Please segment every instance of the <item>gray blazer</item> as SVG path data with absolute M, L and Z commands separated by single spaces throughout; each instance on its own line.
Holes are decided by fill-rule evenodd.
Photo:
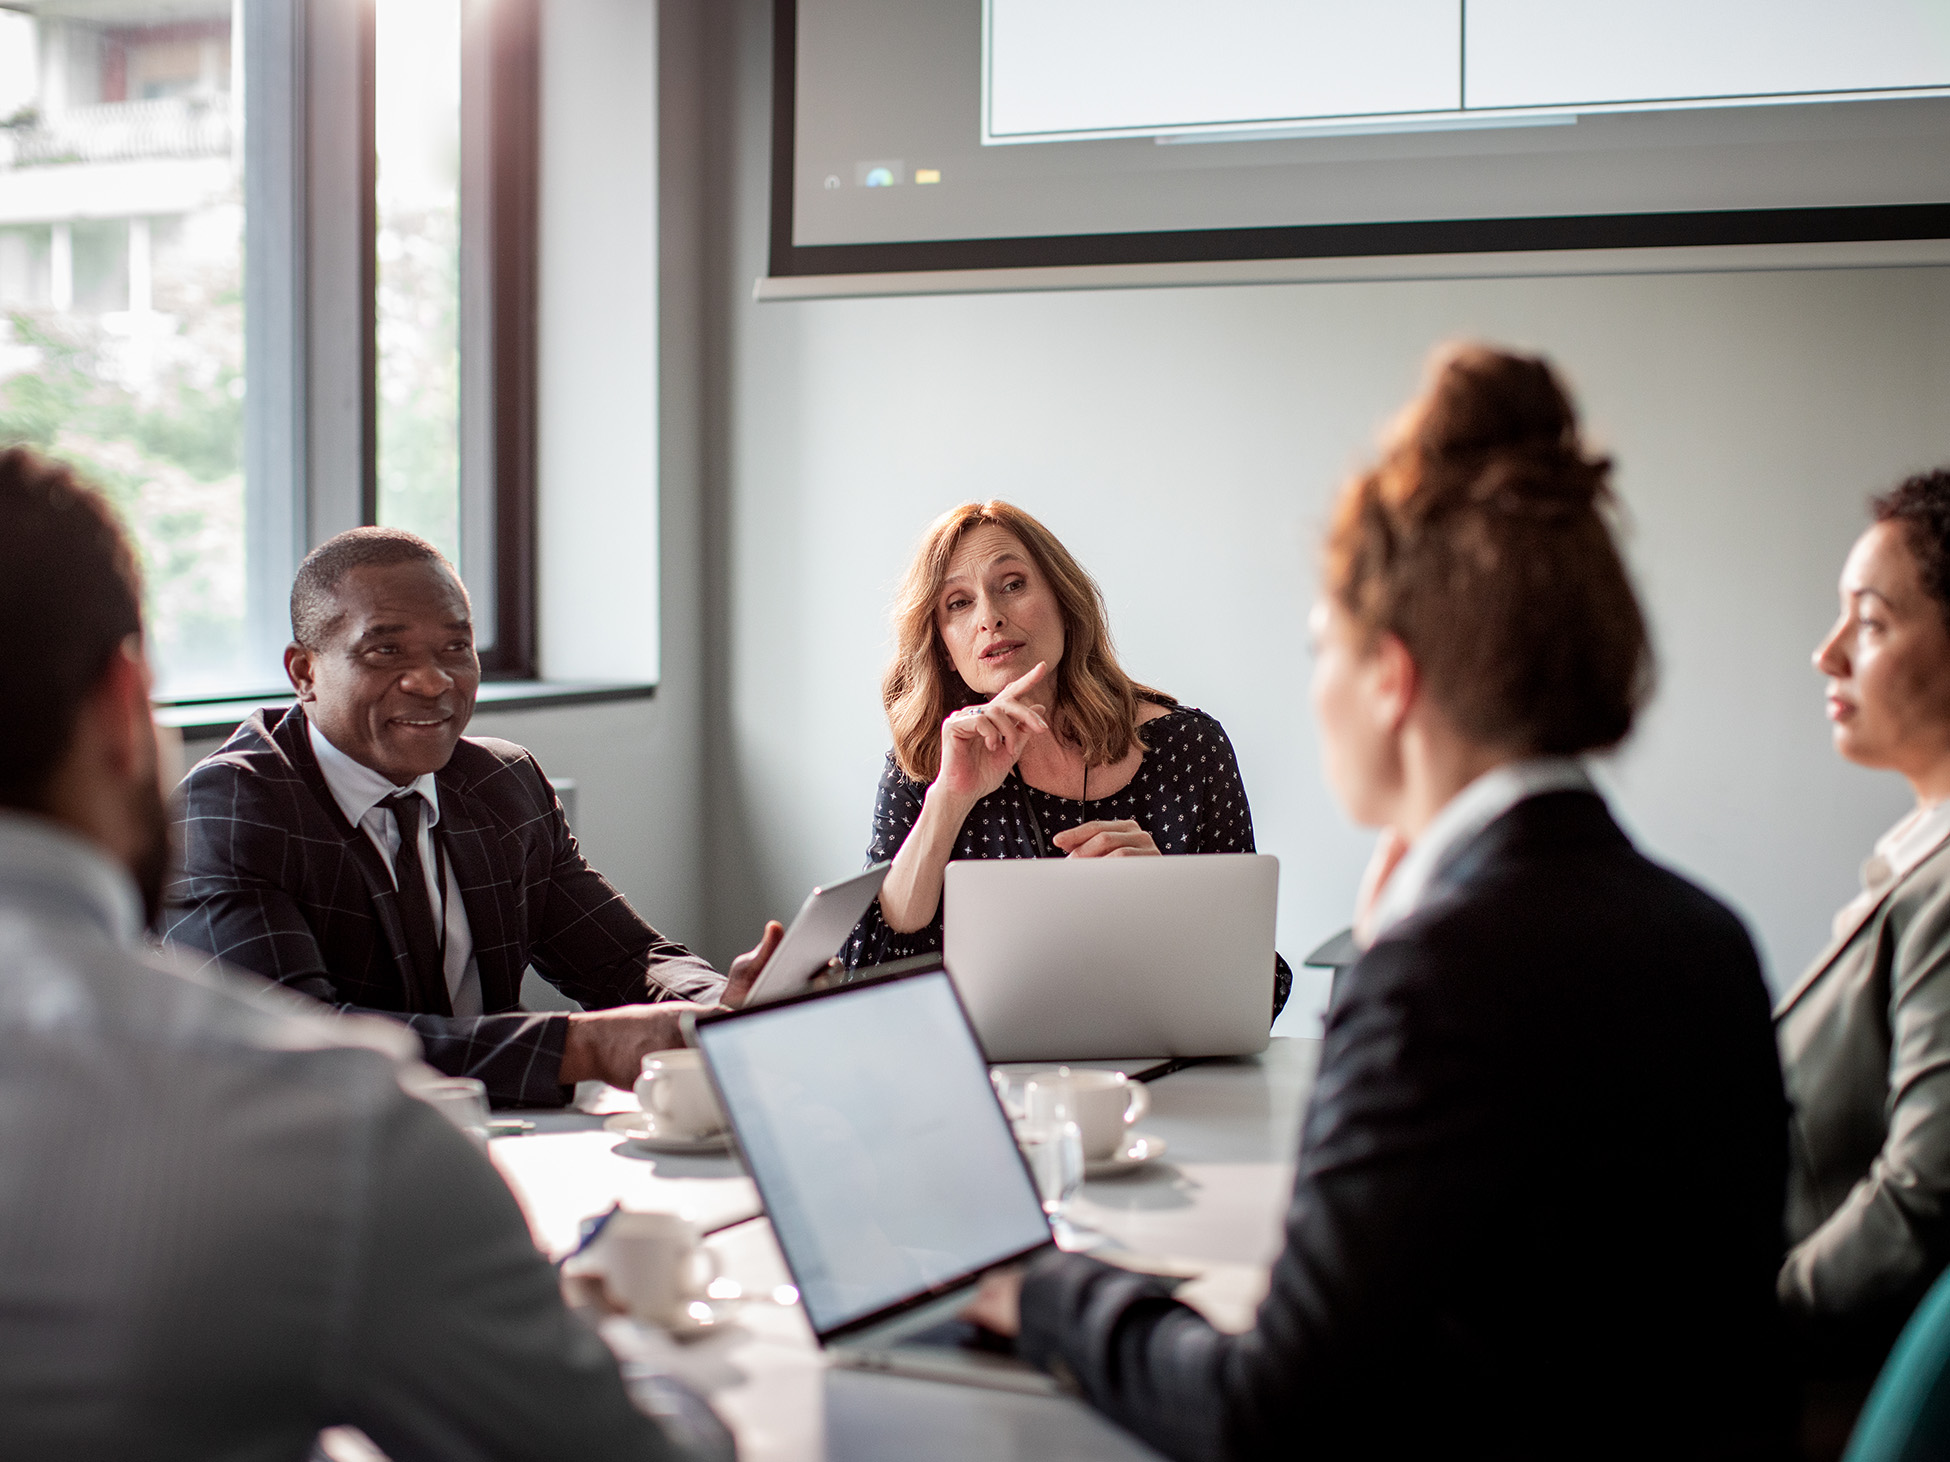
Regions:
M 1820 1326 L 1863 1327 L 1888 1339 L 1950 1256 L 1950 843 L 1928 855 L 1832 942 L 1775 1008 L 1775 1025 L 1793 1114 L 1787 1226 L 1791 1248 L 1776 1286 L 1784 1307 Z

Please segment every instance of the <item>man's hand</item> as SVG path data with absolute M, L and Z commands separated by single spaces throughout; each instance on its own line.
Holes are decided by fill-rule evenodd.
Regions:
M 705 1013 L 714 1007 L 697 1003 L 673 1001 L 570 1014 L 558 1081 L 568 1087 L 580 1081 L 598 1079 L 625 1090 L 634 1088 L 644 1056 L 685 1045 L 680 1018 L 687 1012 Z
M 742 1005 L 753 985 L 783 938 L 784 928 L 777 920 L 766 922 L 758 946 L 732 960 L 726 986 L 721 998 L 724 1004 L 734 1008 Z
M 984 1277 L 974 1297 L 961 1312 L 961 1318 L 968 1320 L 997 1335 L 1015 1339 L 1020 1333 L 1020 1298 L 1025 1272 L 1018 1266 L 993 1271 Z

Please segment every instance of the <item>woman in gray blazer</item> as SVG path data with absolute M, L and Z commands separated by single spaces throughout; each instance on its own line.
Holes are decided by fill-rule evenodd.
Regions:
M 1841 574 L 1839 620 L 1813 659 L 1828 683 L 1827 711 L 1837 752 L 1858 765 L 1900 772 L 1911 785 L 1918 805 L 1880 840 L 1863 868 L 1863 891 L 1836 916 L 1832 941 L 1776 1008 L 1776 1029 L 1794 1115 L 1787 1224 L 1791 1248 L 1776 1286 L 1784 1307 L 1802 1322 L 1819 1370 L 1872 1374 L 1910 1311 L 1950 1256 L 1950 468 L 1909 479 L 1870 503 L 1874 522 L 1856 543 Z

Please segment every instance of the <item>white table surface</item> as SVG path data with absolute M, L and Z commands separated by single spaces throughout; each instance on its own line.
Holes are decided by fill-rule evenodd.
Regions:
M 1156 1454 L 1073 1399 L 1022 1395 L 827 1367 L 798 1307 L 756 1302 L 738 1307 L 722 1331 L 684 1345 L 628 1321 L 613 1321 L 604 1332 L 626 1366 L 677 1373 L 706 1393 L 737 1436 L 743 1462 L 906 1462 L 918 1457 L 973 1462 L 1155 1458 Z M 1318 1041 L 1282 1037 L 1259 1057 L 1190 1068 L 1151 1082 L 1152 1110 L 1138 1126 L 1169 1144 L 1165 1156 L 1142 1170 L 1086 1184 L 1072 1217 L 1134 1252 L 1210 1265 L 1212 1277 L 1181 1292 L 1228 1329 L 1247 1322 L 1265 1270 L 1279 1248 L 1301 1113 L 1318 1060 Z M 628 1208 L 682 1212 L 708 1229 L 758 1211 L 756 1190 L 733 1158 L 655 1155 L 602 1128 L 600 1117 L 564 1112 L 537 1115 L 535 1133 L 494 1139 L 491 1155 L 521 1200 L 539 1246 L 555 1257 L 574 1247 L 580 1221 L 620 1200 Z M 751 1293 L 766 1293 L 790 1280 L 765 1222 L 757 1219 L 726 1228 L 708 1241 L 723 1271 Z

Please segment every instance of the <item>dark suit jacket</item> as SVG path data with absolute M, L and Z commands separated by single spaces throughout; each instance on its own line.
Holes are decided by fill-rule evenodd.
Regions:
M 420 1034 L 429 1062 L 446 1073 L 480 1078 L 497 1104 L 552 1105 L 565 1100 L 557 1081 L 567 1017 L 521 1012 L 518 992 L 527 965 L 589 1009 L 667 998 L 714 998 L 723 981 L 689 951 L 657 934 L 582 856 L 552 789 L 532 755 L 507 741 L 463 737 L 437 781 L 443 839 L 470 925 L 485 1015 L 467 1018 L 415 1012 L 394 882 L 371 840 L 345 820 L 317 764 L 300 707 L 271 724 L 272 712 L 257 712 L 183 781 L 178 807 L 183 874 L 170 888 L 164 937 L 337 1005 L 401 1016 Z
M 1737 917 L 1696 888 L 1638 855 L 1594 795 L 1568 791 L 1529 798 L 1451 854 L 1419 911 L 1386 934 L 1344 976 L 1329 1015 L 1281 1252 L 1252 1332 L 1225 1336 L 1171 1298 L 1162 1282 L 1068 1255 L 1032 1271 L 1022 1299 L 1024 1354 L 1075 1379 L 1095 1405 L 1171 1456 L 1198 1459 L 1362 1455 L 1627 1456 L 1772 1455 L 1785 1425 L 1774 1278 L 1781 1257 L 1787 1116 L 1758 960 Z

